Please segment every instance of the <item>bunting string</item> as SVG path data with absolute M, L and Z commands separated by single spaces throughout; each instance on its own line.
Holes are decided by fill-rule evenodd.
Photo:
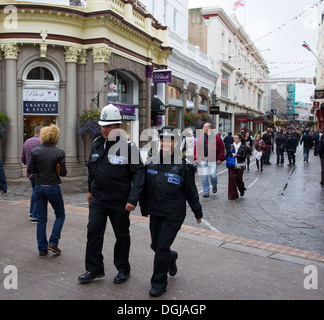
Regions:
M 305 14 L 309 12 L 309 8 L 306 9 L 296 16 L 288 20 L 284 23 L 278 27 L 264 35 L 254 41 L 252 41 L 249 43 L 245 44 L 242 48 L 242 49 L 247 47 L 267 37 L 281 29 L 287 26 L 289 23 L 298 19 Z M 319 1 L 313 4 L 310 8 L 314 8 L 320 6 L 318 5 L 323 4 L 323 0 L 319 0 Z

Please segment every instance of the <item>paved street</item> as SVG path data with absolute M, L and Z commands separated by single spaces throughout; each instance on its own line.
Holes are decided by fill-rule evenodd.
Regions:
M 210 198 L 202 198 L 201 178 L 197 174 L 196 181 L 204 213 L 204 223 L 198 226 L 190 209 L 188 208 L 185 223 L 187 225 L 234 235 L 246 238 L 295 247 L 306 250 L 314 251 L 324 254 L 324 189 L 320 185 L 320 162 L 318 157 L 314 157 L 313 150 L 311 152 L 308 166 L 303 165 L 302 148 L 299 147 L 296 157 L 298 164 L 294 167 L 287 167 L 287 159 L 284 165 L 276 165 L 276 155 L 272 154 L 271 159 L 272 165 L 264 167 L 263 173 L 257 172 L 255 160 L 251 161 L 250 171 L 245 171 L 244 176 L 245 185 L 248 189 L 244 198 L 234 201 L 228 201 L 227 196 L 228 176 L 224 162 L 218 169 L 218 191 L 216 195 L 211 192 Z M 62 186 L 65 204 L 80 207 L 89 207 L 86 201 L 87 185 L 87 176 L 80 179 L 64 179 Z M 9 182 L 9 193 L 0 199 L 15 201 L 29 199 L 31 187 L 27 179 L 21 179 L 17 182 Z M 140 215 L 138 207 L 134 214 Z
M 301 148 L 298 152 L 296 168 L 273 165 L 265 167 L 264 173 L 257 173 L 255 165 L 251 166 L 250 172 L 245 172 L 245 180 L 248 190 L 244 198 L 233 202 L 227 200 L 227 171 L 223 164 L 219 169 L 219 184 L 217 194 L 207 199 L 201 197 L 205 216 L 204 223 L 198 226 L 189 211 L 184 225 L 172 248 L 179 252 L 178 271 L 176 278 L 170 278 L 167 292 L 159 300 L 201 300 L 230 299 L 324 299 L 324 257 L 323 253 L 324 231 L 323 190 L 319 183 L 319 159 L 311 155 L 309 165 L 305 167 L 300 155 Z M 84 259 L 88 210 L 85 200 L 86 192 L 86 177 L 79 179 L 64 179 L 63 188 L 67 216 L 60 243 L 62 256 L 50 255 L 43 259 L 38 257 L 35 235 L 36 225 L 30 223 L 28 214 L 30 187 L 27 180 L 9 181 L 9 193 L 0 199 L 1 212 L 0 237 L 0 299 L 56 299 L 60 300 L 73 299 L 90 300 L 94 299 L 117 300 L 149 300 L 150 279 L 153 262 L 153 253 L 149 246 L 150 240 L 147 218 L 141 217 L 138 208 L 131 218 L 131 230 L 132 242 L 130 258 L 132 269 L 131 279 L 125 284 L 120 286 L 113 284 L 113 277 L 117 274 L 112 262 L 112 250 L 114 239 L 111 227 L 107 226 L 104 249 L 106 277 L 86 286 L 77 284 L 77 276 L 84 272 Z M 3 271 L 7 266 L 15 266 L 18 271 L 18 290 L 9 290 L 4 288 L 6 275 Z M 314 266 L 317 272 L 317 289 L 306 290 L 304 286 L 306 277 L 305 266 Z M 50 208 L 48 228 L 53 224 L 54 214 Z M 198 190 L 202 190 L 199 176 L 197 180 Z

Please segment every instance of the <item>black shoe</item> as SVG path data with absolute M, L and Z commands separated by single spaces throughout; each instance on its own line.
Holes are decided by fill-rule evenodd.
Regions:
M 245 195 L 244 191 L 242 192 L 240 192 L 240 196 L 243 197 L 244 197 L 244 193 Z
M 178 258 L 178 254 L 175 250 L 170 264 L 169 271 L 170 276 L 175 276 L 177 272 L 177 268 L 176 261 Z
M 208 198 L 209 196 L 209 194 L 205 193 L 203 195 L 204 198 Z
M 162 294 L 167 291 L 166 290 L 165 288 L 154 288 L 152 287 L 149 293 L 151 297 L 161 297 L 159 296 L 164 295 Z
M 114 283 L 119 284 L 126 282 L 129 279 L 130 275 L 131 274 L 127 273 L 119 272 L 115 278 L 114 279 Z
M 80 276 L 79 275 L 78 281 L 81 283 L 90 283 L 94 281 L 95 279 L 104 277 L 106 275 L 103 273 L 98 273 L 86 272 L 86 273 Z
M 218 191 L 217 187 L 215 188 L 213 188 L 213 193 L 217 193 L 217 189 Z

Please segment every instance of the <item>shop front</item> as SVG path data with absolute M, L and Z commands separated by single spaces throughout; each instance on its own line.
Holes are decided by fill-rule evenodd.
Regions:
M 324 130 L 324 104 L 322 104 L 320 109 L 316 110 L 316 115 L 318 122 L 318 129 L 323 130 Z

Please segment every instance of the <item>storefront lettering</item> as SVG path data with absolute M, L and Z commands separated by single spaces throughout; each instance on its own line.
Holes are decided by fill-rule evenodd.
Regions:
M 24 114 L 58 114 L 58 102 L 47 103 L 41 102 L 24 102 Z

